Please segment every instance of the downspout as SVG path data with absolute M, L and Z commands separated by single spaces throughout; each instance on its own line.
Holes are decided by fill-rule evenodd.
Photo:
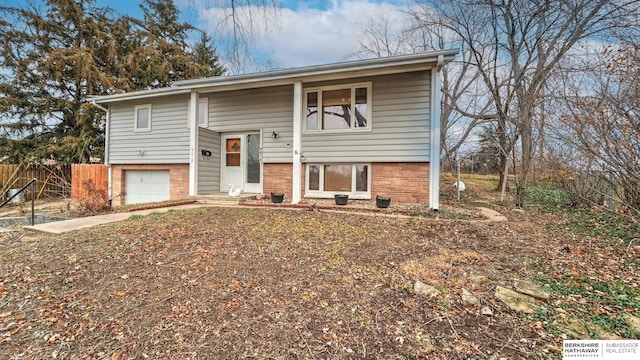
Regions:
M 441 72 L 444 62 L 444 56 L 439 54 L 438 58 L 436 68 L 431 71 L 431 94 L 432 92 L 431 105 L 432 109 L 431 116 L 430 142 L 431 146 L 430 148 L 429 181 L 429 202 L 430 208 L 434 211 L 439 211 L 439 192 L 440 170 L 440 149 L 441 115 L 442 98 L 441 97 Z
M 106 113 L 105 126 L 105 140 L 104 163 L 108 170 L 108 189 L 107 193 L 109 206 L 113 205 L 112 204 L 112 168 L 109 162 L 110 136 L 110 124 L 111 106 L 110 103 L 108 109 L 96 103 L 96 101 L 92 101 L 90 104 Z
M 104 112 L 108 113 L 109 111 L 108 109 L 96 103 L 95 99 L 94 101 L 91 102 L 91 106 L 92 105 L 97 108 L 104 111 Z

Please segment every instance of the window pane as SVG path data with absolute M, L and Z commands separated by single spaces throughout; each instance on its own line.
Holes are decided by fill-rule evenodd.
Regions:
M 240 147 L 240 138 L 233 138 L 231 139 L 227 139 L 226 142 L 226 151 L 229 152 L 240 152 L 241 148 Z
M 324 191 L 342 191 L 351 192 L 351 187 L 352 165 L 324 165 Z
M 307 94 L 307 99 L 306 122 L 306 130 L 317 130 L 318 126 L 318 92 L 312 92 Z
M 319 185 L 320 179 L 320 170 L 319 166 L 315 165 L 309 165 L 309 169 L 308 173 L 309 179 L 309 190 L 319 191 L 320 189 Z
M 351 128 L 351 117 L 350 113 L 351 101 L 351 89 L 342 89 L 338 90 L 326 91 L 322 92 L 323 114 L 323 124 L 322 128 L 327 130 L 338 129 L 347 129 Z
M 205 125 L 206 123 L 205 118 L 206 120 L 207 112 L 207 102 L 204 100 L 200 100 L 198 108 L 198 124 L 201 125 Z
M 240 166 L 240 154 L 238 153 L 230 153 L 226 154 L 226 166 Z
M 360 191 L 364 192 L 368 191 L 368 166 L 366 165 L 356 165 L 356 190 L 354 191 Z
M 367 116 L 368 112 L 367 95 L 367 88 L 356 88 L 355 93 L 356 91 L 355 112 L 355 118 L 354 127 L 357 128 L 367 127 Z
M 240 155 L 241 145 L 240 147 L 241 139 L 239 138 L 231 138 L 226 140 L 226 166 L 240 166 Z
M 247 180 L 246 178 L 247 183 L 260 183 L 260 171 L 259 152 L 259 148 L 260 140 L 259 135 L 252 134 L 247 136 L 247 142 L 246 146 L 247 156 Z
M 136 128 L 140 129 L 144 129 L 149 128 L 149 108 L 138 108 L 137 111 Z

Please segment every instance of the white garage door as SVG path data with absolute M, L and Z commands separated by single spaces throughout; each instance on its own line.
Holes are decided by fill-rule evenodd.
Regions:
M 125 189 L 126 195 L 125 200 L 125 204 L 133 204 L 155 202 L 169 200 L 170 192 L 170 178 L 168 170 L 159 171 L 143 170 L 145 171 L 133 170 L 127 170 L 125 174 Z

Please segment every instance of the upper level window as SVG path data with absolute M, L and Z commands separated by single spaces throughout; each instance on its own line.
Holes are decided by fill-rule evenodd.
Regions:
M 198 122 L 199 126 L 204 127 L 208 127 L 208 98 L 200 98 L 198 104 Z
M 196 110 L 197 112 L 197 119 L 199 127 L 208 127 L 209 121 L 209 114 L 208 97 L 203 97 L 198 99 L 198 105 Z M 187 127 L 190 128 L 189 116 L 187 118 Z M 191 109 L 190 104 L 190 98 L 187 103 L 188 105 L 188 109 Z
M 361 84 L 334 86 L 322 88 L 307 89 L 305 92 L 305 130 L 310 132 L 313 131 L 334 131 L 365 130 L 370 129 L 371 123 L 371 83 Z
M 139 131 L 151 131 L 151 105 L 149 104 L 147 105 L 141 105 L 135 106 L 134 125 L 134 131 L 138 132 Z

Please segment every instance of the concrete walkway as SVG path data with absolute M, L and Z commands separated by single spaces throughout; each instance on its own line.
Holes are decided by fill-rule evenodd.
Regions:
M 192 204 L 143 210 L 86 217 L 47 223 L 22 227 L 26 230 L 55 234 L 59 234 L 73 231 L 98 225 L 103 224 L 126 220 L 133 215 L 147 215 L 154 212 L 161 213 L 166 212 L 172 209 L 178 210 L 196 208 L 200 207 L 217 206 L 200 203 L 194 203 Z M 481 215 L 489 221 L 507 221 L 507 218 L 501 214 L 487 207 L 477 206 L 476 208 L 480 211 Z M 400 217 L 404 217 L 404 215 L 394 215 Z M 393 215 L 382 215 L 385 216 L 395 216 Z M 297 210 L 303 210 L 301 207 Z
M 73 219 L 34 225 L 35 226 L 24 226 L 23 229 L 54 234 L 59 234 L 69 232 L 102 224 L 110 223 L 125 220 L 134 215 L 147 215 L 154 212 L 159 213 L 167 212 L 171 209 L 180 210 L 206 206 L 208 205 L 194 203 L 192 204 L 169 207 L 151 209 L 128 212 L 118 213 L 78 218 Z

